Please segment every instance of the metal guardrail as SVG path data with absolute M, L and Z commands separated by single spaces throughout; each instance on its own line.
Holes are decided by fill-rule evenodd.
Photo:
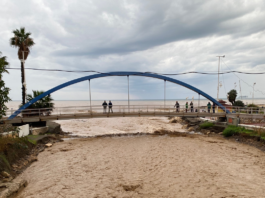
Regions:
M 45 116 L 54 115 L 73 114 L 88 113 L 92 114 L 97 113 L 107 113 L 112 110 L 114 112 L 127 112 L 125 113 L 134 112 L 185 112 L 195 113 L 206 112 L 215 113 L 219 112 L 220 113 L 225 112 L 220 108 L 216 107 L 215 109 L 211 108 L 209 112 L 208 107 L 201 107 L 187 108 L 182 104 L 178 109 L 173 107 L 172 105 L 130 105 L 132 106 L 124 105 L 114 105 L 111 109 L 107 106 L 105 111 L 102 105 L 97 105 L 95 106 L 81 106 L 59 107 L 52 108 L 30 109 L 26 109 L 21 111 L 18 116 L 22 117 L 27 116 Z M 261 108 L 253 107 L 255 108 L 237 107 L 229 107 L 228 110 L 233 114 L 243 113 L 246 114 L 265 114 L 265 108 Z M 14 113 L 13 109 L 6 112 L 6 116 L 8 117 Z
M 251 115 L 265 115 L 265 108 L 251 107 L 252 108 L 240 107 L 227 107 L 224 112 L 221 108 L 216 107 L 215 109 L 211 108 L 210 111 L 206 106 L 202 107 L 186 108 L 186 106 L 182 105 L 178 108 L 176 108 L 171 105 L 130 105 L 132 106 L 124 105 L 113 105 L 111 109 L 108 106 L 104 109 L 103 105 L 97 105 L 95 106 L 81 106 L 59 107 L 51 108 L 31 109 L 27 109 L 23 110 L 19 113 L 17 117 L 21 117 L 25 118 L 30 117 L 38 117 L 62 115 L 72 115 L 89 114 L 89 115 L 109 113 L 141 113 L 172 113 L 176 112 L 189 113 L 194 113 L 198 114 L 203 113 L 225 113 L 227 109 L 232 113 L 230 115 L 242 114 Z M 15 112 L 9 109 L 6 113 L 7 118 Z

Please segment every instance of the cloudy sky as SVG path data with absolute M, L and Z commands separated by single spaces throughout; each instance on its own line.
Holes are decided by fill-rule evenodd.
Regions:
M 227 71 L 234 70 L 250 72 L 265 72 L 265 0 L 259 0 L 177 0 L 129 0 L 117 0 L 113 1 L 105 0 L 22 0 L 1 0 L 0 15 L 0 50 L 8 59 L 12 68 L 20 68 L 20 62 L 17 57 L 17 49 L 9 46 L 9 39 L 13 36 L 12 31 L 24 26 L 31 33 L 36 45 L 31 49 L 31 53 L 26 62 L 26 68 L 62 69 L 73 70 L 94 70 L 102 72 L 115 71 L 130 71 L 168 73 L 177 73 L 190 71 L 211 72 L 217 72 L 218 66 L 217 55 L 226 55 L 221 62 L 221 71 Z M 241 79 L 241 89 L 242 95 L 251 96 L 253 82 L 257 82 L 256 87 L 255 97 L 265 97 L 260 91 L 265 93 L 264 84 L 264 75 L 229 74 L 220 76 L 221 85 L 220 92 L 220 97 L 226 97 L 226 93 L 235 87 L 239 92 L 239 79 Z M 34 90 L 47 90 L 65 82 L 90 74 L 84 73 L 43 72 L 26 70 L 27 92 Z M 110 77 L 91 81 L 92 93 L 92 99 L 127 99 L 127 77 Z M 162 99 L 164 91 L 164 81 L 148 78 L 130 77 L 131 99 Z M 187 74 L 172 77 L 201 89 L 213 97 L 217 96 L 217 75 Z M 88 82 L 83 82 L 63 89 L 51 95 L 57 100 L 85 100 L 89 99 Z M 4 76 L 7 86 L 12 89 L 10 95 L 13 100 L 21 100 L 21 71 L 10 70 L 10 74 Z M 167 98 L 171 99 L 191 97 L 197 97 L 197 94 L 180 86 L 167 83 Z

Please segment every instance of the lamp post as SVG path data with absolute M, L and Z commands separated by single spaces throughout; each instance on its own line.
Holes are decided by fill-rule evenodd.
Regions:
M 218 77 L 217 90 L 217 102 L 219 99 L 219 78 L 220 64 L 220 58 L 223 57 L 224 59 L 225 55 L 222 56 L 216 56 L 219 58 L 218 65 Z
M 254 86 L 257 84 L 255 83 L 254 82 L 253 87 L 252 100 L 252 104 L 254 104 Z

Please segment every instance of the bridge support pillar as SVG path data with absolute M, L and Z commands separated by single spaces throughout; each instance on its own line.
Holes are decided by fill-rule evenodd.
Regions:
M 130 112 L 130 102 L 129 89 L 129 75 L 127 75 L 128 87 L 128 112 Z
M 92 114 L 92 110 L 91 101 L 91 91 L 90 82 L 90 78 L 89 80 L 89 91 L 90 105 L 90 114 Z

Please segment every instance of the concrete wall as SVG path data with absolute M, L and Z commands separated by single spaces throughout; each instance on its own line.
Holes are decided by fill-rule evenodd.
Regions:
M 265 130 L 265 127 L 252 125 L 239 124 L 238 126 L 242 127 L 246 127 L 245 128 L 250 130 L 259 129 Z
M 29 135 L 29 124 L 27 124 L 25 125 L 17 127 L 19 128 L 19 137 L 23 137 Z
M 30 131 L 29 129 L 29 125 L 27 124 L 25 125 L 17 127 L 19 128 L 19 135 L 18 133 L 19 137 L 23 137 L 29 135 Z M 15 131 L 12 131 L 8 132 L 2 133 L 3 136 L 12 136 L 12 135 L 14 132 Z

